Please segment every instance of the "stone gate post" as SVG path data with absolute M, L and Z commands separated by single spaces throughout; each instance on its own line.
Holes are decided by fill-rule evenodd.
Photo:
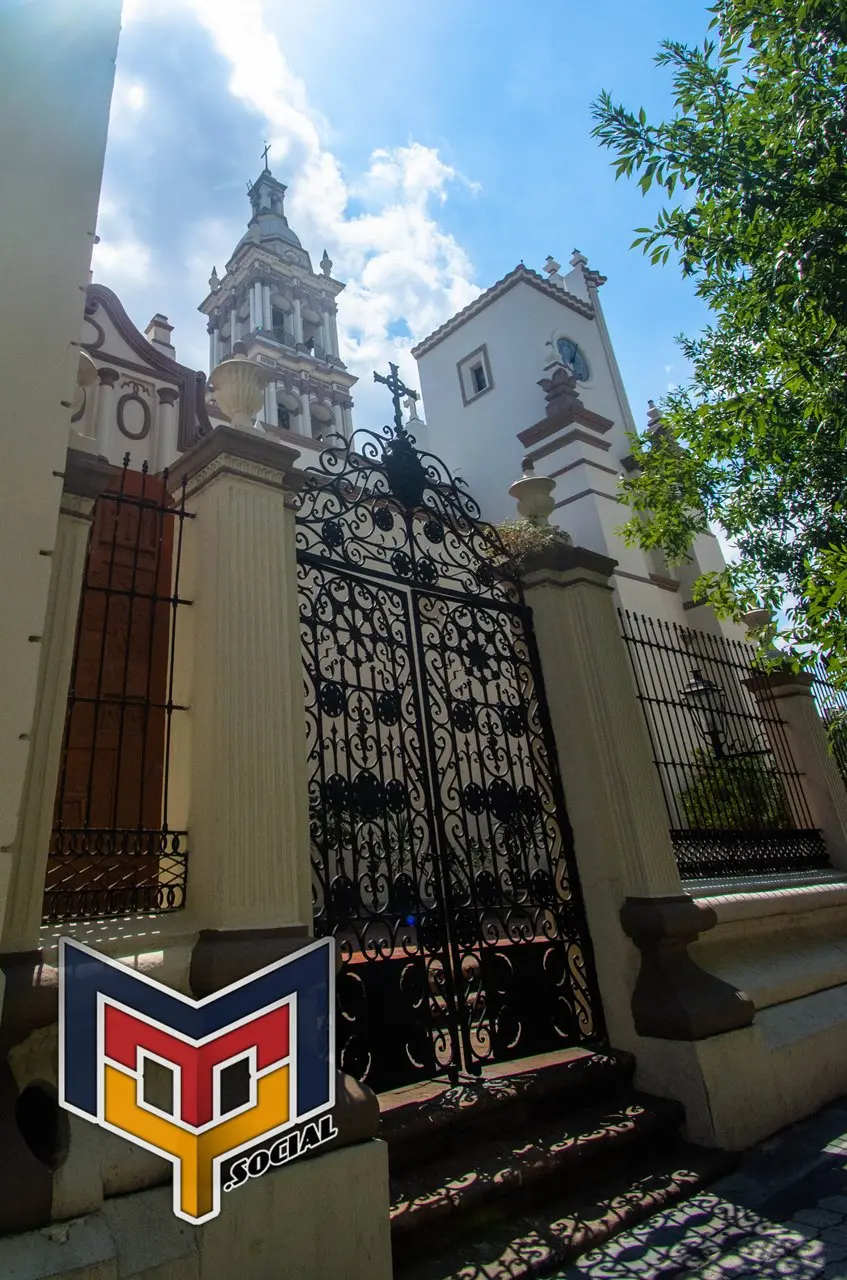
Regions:
M 753 1004 L 735 988 L 696 966 L 687 947 L 717 922 L 713 911 L 696 903 L 683 889 L 671 844 L 666 811 L 613 602 L 612 559 L 561 542 L 532 553 L 522 562 L 525 596 L 532 613 L 546 691 L 610 1037 L 614 1044 L 635 1046 L 635 1036 L 692 1041 L 750 1024 L 753 1018 Z
M 190 760 L 182 785 L 186 824 L 190 834 L 187 910 L 200 935 L 192 957 L 191 985 L 195 995 L 204 995 L 280 957 L 311 933 L 311 892 L 303 695 L 294 540 L 296 527 L 290 498 L 297 482 L 294 451 L 260 433 L 220 426 L 182 458 L 171 479 L 176 486 L 186 479 L 186 509 L 192 516 L 184 524 L 180 592 L 191 601 L 186 625 L 176 639 L 174 700 L 190 709 L 183 719 L 191 741 L 172 740 L 175 768 Z
M 174 487 L 187 481 L 179 594 L 192 601 L 176 641 L 174 701 L 185 706 L 186 738 L 172 740 L 172 757 L 183 760 L 179 822 L 189 830 L 187 916 L 197 932 L 188 981 L 194 998 L 204 997 L 300 948 L 312 932 L 312 909 L 306 735 L 293 498 L 302 476 L 293 466 L 298 453 L 255 430 L 221 426 L 186 453 L 172 474 Z M 317 1159 L 291 1164 L 242 1190 L 237 1229 L 223 1215 L 198 1233 L 199 1276 L 205 1280 L 242 1273 L 257 1258 L 261 1274 L 269 1274 L 281 1255 L 294 1274 L 389 1280 L 390 1254 L 386 1147 L 375 1139 L 380 1114 L 373 1094 L 338 1072 L 332 1117 L 338 1135 Z M 225 377 L 217 370 L 214 383 L 219 394 Z M 335 1224 L 329 1238 L 323 1225 L 326 1216 Z M 241 367 L 237 375 L 247 383 L 250 371 Z
M 754 696 L 775 708 L 781 724 L 773 727 L 767 714 L 764 718 L 776 759 L 790 772 L 799 771 L 802 789 L 814 827 L 822 832 L 833 866 L 847 869 L 847 789 L 827 740 L 826 729 L 817 709 L 813 694 L 814 677 L 806 672 L 795 672 L 785 669 L 754 676 L 747 684 Z

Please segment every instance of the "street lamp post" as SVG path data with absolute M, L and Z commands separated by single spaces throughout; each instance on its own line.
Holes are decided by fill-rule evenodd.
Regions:
M 699 735 L 711 745 L 716 761 L 744 759 L 769 756 L 769 749 L 753 748 L 744 751 L 737 749 L 737 744 L 731 742 L 727 724 L 727 699 L 725 689 L 706 677 L 697 669 L 693 669 L 691 680 L 679 690 L 679 697 L 691 714 Z
M 721 760 L 727 757 L 726 742 L 726 693 L 720 686 L 702 675 L 698 669 L 693 669 L 692 678 L 679 692 L 681 699 L 691 714 L 699 733 L 712 747 L 716 759 Z

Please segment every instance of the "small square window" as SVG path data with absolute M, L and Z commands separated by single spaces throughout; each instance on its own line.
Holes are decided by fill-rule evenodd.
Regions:
M 463 403 L 467 405 L 483 394 L 491 390 L 493 383 L 487 349 L 484 345 L 469 353 L 462 361 L 458 362 L 457 369 Z

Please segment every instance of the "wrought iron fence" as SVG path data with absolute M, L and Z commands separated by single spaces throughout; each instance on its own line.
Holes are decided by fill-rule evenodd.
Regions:
M 189 604 L 179 593 L 184 521 L 194 517 L 185 510 L 185 491 L 174 501 L 167 492 L 167 478 L 130 470 L 127 454 L 118 484 L 96 502 L 82 589 L 44 897 L 44 920 L 53 921 L 175 910 L 184 904 L 187 861 L 186 832 L 168 826 L 173 717 L 186 709 L 174 702 L 174 640 L 180 608 Z
M 829 679 L 826 656 L 820 658 L 811 669 L 813 680 L 812 690 L 818 709 L 826 727 L 831 748 L 846 785 L 847 783 L 847 689 L 836 687 Z
M 830 865 L 821 833 L 814 829 L 801 777 L 795 765 L 776 703 L 748 644 L 620 610 L 622 634 L 627 646 L 669 816 L 671 835 L 682 877 L 692 879 L 820 869 Z

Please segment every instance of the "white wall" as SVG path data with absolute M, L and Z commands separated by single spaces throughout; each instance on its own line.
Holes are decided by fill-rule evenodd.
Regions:
M 418 360 L 427 429 L 417 432 L 420 445 L 438 454 L 467 481 L 486 518 L 495 521 L 516 517 L 516 506 L 507 489 L 520 475 L 523 456 L 531 450 L 522 446 L 516 435 L 546 417 L 546 399 L 538 384 L 553 353 L 547 341 L 566 334 L 578 343 L 589 363 L 591 379 L 576 386 L 585 408 L 613 422 L 613 428 L 603 434 L 587 431 L 608 449 L 577 441 L 543 457 L 535 465 L 536 474 L 554 475 L 561 468 L 554 495 L 557 502 L 574 499 L 557 508 L 550 521 L 568 531 L 574 542 L 616 559 L 622 574 L 615 579 L 622 607 L 685 624 L 691 621 L 681 606 L 688 593 L 667 591 L 648 581 L 653 564 L 641 550 L 627 546 L 616 532 L 628 517 L 627 509 L 615 501 L 622 458 L 630 453 L 626 422 L 632 418 L 623 391 L 619 392 L 598 324 L 525 283 L 519 283 Z M 463 401 L 456 364 L 482 345 L 486 346 L 493 387 L 466 406 Z M 574 293 L 583 273 L 577 270 L 567 278 Z
M 565 332 L 578 343 L 589 361 L 593 379 L 579 388 L 587 408 L 620 422 L 620 411 L 606 368 L 600 337 L 593 322 L 527 284 L 519 283 L 418 360 L 428 446 L 468 480 L 488 519 L 500 520 L 514 517 L 515 503 L 508 493 L 509 485 L 520 476 L 524 450 L 516 435 L 545 416 L 545 395 L 537 384 L 552 353 L 545 343 L 556 333 Z M 485 343 L 494 386 L 467 406 L 463 404 L 456 365 L 460 360 Z M 618 455 L 628 450 L 613 447 L 608 456 L 617 464 Z
M 0 320 L 0 668 L 0 847 L 14 839 L 31 729 L 39 653 L 38 641 L 44 620 L 51 563 L 50 554 L 55 540 L 70 415 L 67 407 L 74 395 L 84 295 L 89 273 L 120 24 L 121 0 L 6 0 L 0 6 L 0 46 L 3 50 L 3 77 L 0 86 L 0 277 L 6 302 Z

